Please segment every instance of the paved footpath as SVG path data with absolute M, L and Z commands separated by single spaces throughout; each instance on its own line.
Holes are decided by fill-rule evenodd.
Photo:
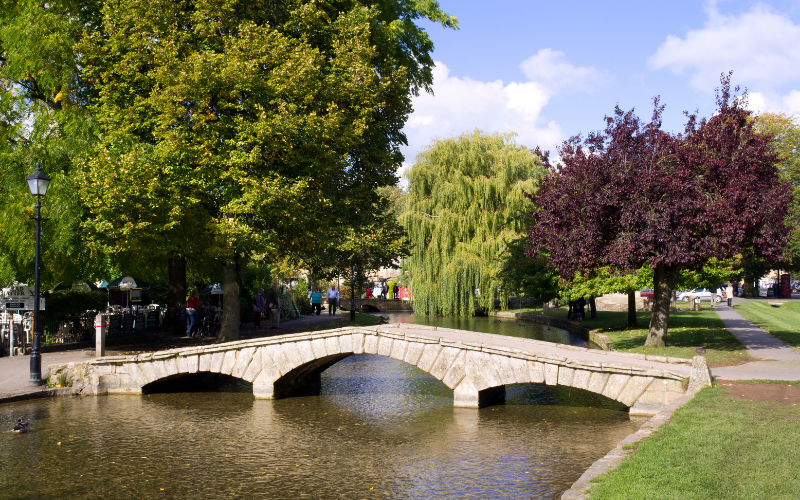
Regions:
M 0 403 L 19 398 L 43 396 L 49 392 L 45 386 L 34 387 L 29 385 L 30 373 L 30 355 L 6 357 L 0 358 Z M 250 324 L 241 326 L 240 335 L 242 339 L 298 332 L 310 327 L 348 318 L 348 314 L 329 315 L 324 313 L 318 316 L 307 315 L 295 320 L 282 322 L 281 330 L 256 329 Z M 215 342 L 215 338 L 206 337 L 199 339 L 167 335 L 152 342 L 119 346 L 107 349 L 106 355 L 129 354 L 137 352 L 147 352 L 180 347 L 209 344 Z M 48 366 L 52 364 L 61 364 L 73 362 L 84 362 L 94 357 L 95 349 L 76 349 L 74 350 L 42 354 L 42 379 L 48 376 Z M 268 324 L 267 320 L 262 322 L 263 326 Z
M 758 360 L 741 365 L 712 368 L 712 376 L 726 380 L 746 380 L 753 379 L 776 380 L 800 380 L 800 349 L 793 346 L 773 336 L 764 330 L 756 326 L 733 309 L 726 306 L 720 306 L 713 308 L 723 322 L 725 328 L 739 340 L 746 348 L 748 355 Z

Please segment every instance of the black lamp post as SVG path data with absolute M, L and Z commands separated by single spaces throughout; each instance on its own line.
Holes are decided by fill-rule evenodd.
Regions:
M 351 266 L 351 298 L 350 313 L 350 317 L 351 321 L 355 321 L 356 318 L 354 294 L 355 292 L 354 283 L 355 277 L 354 266 Z
M 37 162 L 37 166 L 35 172 L 26 178 L 31 194 L 37 197 L 35 208 L 36 233 L 35 246 L 35 276 L 34 299 L 33 336 L 33 340 L 30 364 L 30 384 L 34 386 L 38 386 L 42 384 L 41 375 L 41 357 L 40 348 L 41 328 L 39 319 L 40 307 L 40 268 L 39 264 L 40 258 L 41 214 L 41 197 L 46 195 L 51 178 L 47 176 L 41 168 L 40 163 Z

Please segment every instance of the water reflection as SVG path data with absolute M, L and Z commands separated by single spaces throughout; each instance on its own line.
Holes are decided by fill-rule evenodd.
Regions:
M 323 373 L 321 395 L 277 400 L 255 400 L 246 385 L 228 386 L 234 392 L 160 393 L 143 396 L 116 396 L 50 399 L 0 405 L 0 423 L 22 415 L 32 419 L 34 431 L 28 434 L 0 433 L 0 498 L 62 498 L 66 497 L 129 498 L 159 494 L 171 498 L 519 498 L 557 498 L 593 462 L 639 426 L 617 403 L 584 391 L 527 384 L 508 386 L 506 404 L 478 410 L 452 408 L 452 391 L 431 376 L 407 364 L 385 357 L 358 354 L 341 361 Z

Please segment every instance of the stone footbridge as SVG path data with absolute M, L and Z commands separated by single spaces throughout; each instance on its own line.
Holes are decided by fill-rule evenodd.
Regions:
M 152 383 L 205 372 L 229 375 L 252 383 L 255 397 L 270 399 L 319 392 L 322 371 L 349 355 L 365 353 L 388 356 L 416 366 L 440 380 L 454 391 L 454 406 L 478 407 L 504 400 L 506 384 L 540 383 L 573 387 L 597 393 L 629 406 L 632 414 L 653 415 L 680 395 L 694 392 L 711 383 L 704 357 L 691 360 L 602 351 L 518 338 L 417 325 L 396 324 L 364 328 L 345 328 L 309 333 L 303 333 L 139 354 L 99 358 L 85 363 L 50 366 L 51 377 L 63 376 L 84 394 L 104 394 L 115 393 L 142 394 Z

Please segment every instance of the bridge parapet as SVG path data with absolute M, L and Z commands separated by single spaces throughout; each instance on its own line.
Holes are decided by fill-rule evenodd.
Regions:
M 277 398 L 318 391 L 321 373 L 331 365 L 350 355 L 366 353 L 387 356 L 414 365 L 440 380 L 454 391 L 454 406 L 479 407 L 503 399 L 506 384 L 539 383 L 574 387 L 601 394 L 629 406 L 632 414 L 654 414 L 677 397 L 711 383 L 707 367 L 693 370 L 687 360 L 620 354 L 517 338 L 415 325 L 385 325 L 371 328 L 343 328 L 319 332 L 295 334 L 124 356 L 109 356 L 78 365 L 52 365 L 51 374 L 63 373 L 77 386 L 84 386 L 84 393 L 142 393 L 152 382 L 203 372 L 225 374 L 251 382 L 255 398 Z

